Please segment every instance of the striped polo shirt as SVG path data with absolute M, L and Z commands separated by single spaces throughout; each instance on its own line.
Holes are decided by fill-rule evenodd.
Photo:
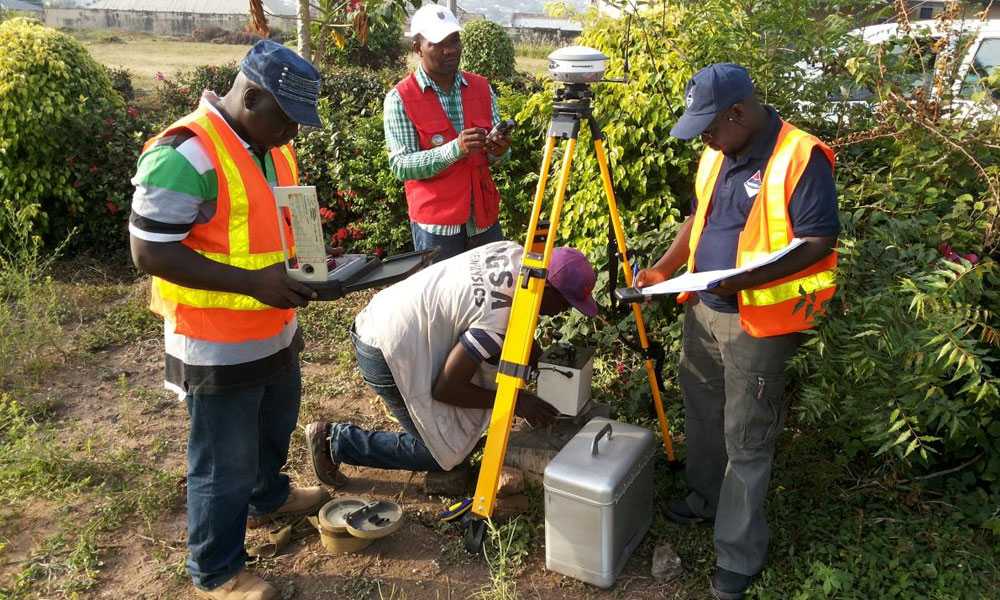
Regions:
M 129 226 L 130 235 L 149 242 L 172 243 L 185 239 L 194 225 L 208 222 L 215 214 L 218 191 L 218 177 L 204 144 L 190 131 L 182 131 L 161 138 L 140 156 L 136 173 L 131 182 L 135 188 Z M 233 343 L 208 341 L 179 334 L 165 321 L 166 387 L 183 399 L 188 394 L 214 394 L 267 385 L 281 378 L 295 362 L 304 344 L 294 317 L 278 334 L 270 338 Z M 270 154 L 262 156 L 249 152 L 273 189 L 277 184 L 277 176 Z M 200 101 L 218 114 L 214 106 L 219 100 L 216 94 L 206 91 Z M 249 144 L 240 138 L 242 145 L 249 150 Z

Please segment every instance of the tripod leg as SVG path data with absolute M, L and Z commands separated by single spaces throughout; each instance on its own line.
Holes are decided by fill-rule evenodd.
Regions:
M 545 288 L 545 279 L 558 228 L 561 211 L 569 178 L 576 138 L 569 138 L 557 190 L 550 216 L 550 227 L 542 255 L 526 252 L 523 257 L 518 286 L 515 290 L 497 378 L 498 387 L 473 504 L 472 512 L 485 517 L 490 517 L 495 504 L 497 488 L 506 450 L 518 392 L 523 387 L 530 372 L 529 358 L 543 293 Z M 545 175 L 543 171 L 536 194 L 526 248 L 531 248 L 544 191 Z M 543 167 L 549 164 L 556 139 L 550 136 Z
M 622 264 L 625 274 L 626 287 L 631 287 L 633 283 L 632 278 L 632 271 L 627 253 L 626 242 L 614 193 L 606 155 L 603 146 L 602 136 L 594 135 L 594 142 L 595 150 L 601 173 L 605 191 L 608 201 L 610 215 L 622 260 Z M 639 303 L 632 303 L 632 307 L 642 348 L 644 352 L 645 364 L 650 383 L 651 390 L 669 461 L 674 461 L 674 451 L 668 423 L 665 414 L 655 371 L 653 358 L 649 353 L 649 344 Z

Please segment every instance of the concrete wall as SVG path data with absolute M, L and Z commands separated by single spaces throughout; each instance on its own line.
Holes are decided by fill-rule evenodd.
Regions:
M 48 8 L 45 12 L 45 25 L 55 28 L 67 28 L 79 30 L 115 30 L 150 33 L 165 35 L 184 36 L 201 27 L 216 26 L 228 30 L 236 30 L 249 23 L 249 15 L 227 14 L 199 14 L 168 12 L 134 11 L 88 9 L 62 9 Z

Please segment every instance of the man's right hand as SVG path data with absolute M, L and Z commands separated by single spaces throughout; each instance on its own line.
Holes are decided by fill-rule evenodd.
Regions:
M 317 293 L 301 282 L 295 280 L 288 276 L 284 264 L 280 262 L 263 269 L 250 271 L 249 283 L 247 294 L 265 304 L 277 308 L 283 309 L 307 306 L 309 301 L 317 297 Z
M 521 391 L 518 395 L 515 407 L 515 415 L 525 419 L 529 424 L 534 426 L 538 425 L 545 426 L 549 425 L 555 422 L 560 412 L 540 398 L 529 393 Z
M 487 130 L 480 128 L 470 128 L 462 131 L 457 138 L 460 152 L 464 157 L 473 154 L 484 151 L 486 142 Z
M 666 276 L 662 273 L 654 268 L 647 268 L 639 271 L 633 283 L 633 287 L 640 288 L 656 284 L 666 280 Z

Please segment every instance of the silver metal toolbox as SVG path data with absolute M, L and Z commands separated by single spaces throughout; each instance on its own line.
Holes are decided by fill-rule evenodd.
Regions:
M 651 525 L 653 496 L 653 458 L 656 446 L 652 432 L 646 429 L 597 416 L 587 423 L 566 445 L 544 470 L 546 568 L 600 587 L 611 587 Z

